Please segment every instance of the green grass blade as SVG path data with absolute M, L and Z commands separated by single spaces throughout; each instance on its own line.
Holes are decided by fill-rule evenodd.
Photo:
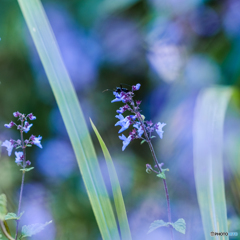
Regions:
M 28 26 L 30 32 L 45 70 L 59 108 L 75 152 L 80 170 L 83 178 L 94 213 L 103 239 L 106 240 L 119 240 L 120 238 L 116 222 L 113 211 L 100 170 L 94 148 L 75 92 L 70 79 L 63 62 L 53 33 L 43 8 L 39 0 L 18 0 L 19 4 Z
M 227 221 L 227 214 L 224 187 L 223 165 L 222 160 L 223 136 L 223 131 L 224 117 L 228 102 L 232 93 L 232 89 L 228 87 L 212 87 L 201 92 L 198 97 L 195 109 L 194 117 L 193 136 L 194 171 L 197 195 L 201 213 L 205 236 L 205 240 L 222 239 L 229 239 L 229 236 L 215 236 L 214 238 L 210 236 L 210 232 L 228 232 Z
M 121 234 L 121 238 L 124 240 L 130 240 L 132 239 L 127 217 L 125 206 L 121 190 L 117 175 L 112 159 L 108 150 L 104 142 L 97 129 L 93 123 L 91 119 L 90 120 L 91 124 L 94 131 L 98 139 L 100 144 L 106 161 L 109 174 L 113 193 L 114 201 L 118 218 Z

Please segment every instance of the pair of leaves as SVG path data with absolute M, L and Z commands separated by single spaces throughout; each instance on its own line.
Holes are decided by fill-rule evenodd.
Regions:
M 165 222 L 162 220 L 157 220 L 155 221 L 150 225 L 148 233 L 149 233 L 155 230 L 160 227 L 167 227 L 171 226 L 177 231 L 183 234 L 185 234 L 186 226 L 185 220 L 183 218 L 179 218 L 181 219 L 178 219 L 175 223 Z
M 20 169 L 20 171 L 28 172 L 34 169 L 34 167 L 29 167 L 31 168 Z

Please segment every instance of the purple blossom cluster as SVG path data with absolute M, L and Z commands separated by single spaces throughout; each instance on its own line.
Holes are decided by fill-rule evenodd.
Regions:
M 23 136 L 23 132 L 28 133 L 33 124 L 29 124 L 28 120 L 34 120 L 37 118 L 31 113 L 27 115 L 21 113 L 17 111 L 17 112 L 12 113 L 14 117 L 19 118 L 16 120 L 21 122 L 20 124 L 16 124 L 16 123 L 12 121 L 8 124 L 3 125 L 7 128 L 11 128 L 16 125 L 18 131 L 19 130 L 21 135 L 21 139 L 15 140 L 12 139 L 8 140 L 10 141 L 6 140 L 0 145 L 6 147 L 8 152 L 8 156 L 10 156 L 12 152 L 13 148 L 19 149 L 20 148 L 23 150 L 19 152 L 16 151 L 15 153 L 16 159 L 15 157 L 15 162 L 20 166 L 24 168 L 32 163 L 29 160 L 25 161 L 25 149 L 34 145 L 39 146 L 37 147 L 42 148 L 41 141 L 42 137 L 40 135 L 37 137 L 33 135 L 32 135 L 27 139 L 24 140 Z
M 136 91 L 140 89 L 141 84 L 137 84 L 132 86 L 131 90 L 126 89 L 121 87 L 121 88 L 118 87 L 113 93 L 116 98 L 110 102 L 123 102 L 125 105 L 119 108 L 116 112 L 119 114 L 114 116 L 120 120 L 114 126 L 122 126 L 118 133 L 121 133 L 127 129 L 132 125 L 134 128 L 130 133 L 128 137 L 123 134 L 119 137 L 123 142 L 122 151 L 124 151 L 131 141 L 135 139 L 142 139 L 144 143 L 145 141 L 149 143 L 154 136 L 151 134 L 156 131 L 160 138 L 163 139 L 163 132 L 162 128 L 167 124 L 158 122 L 157 124 L 153 125 L 152 121 L 145 121 L 145 117 L 140 114 L 140 107 L 141 101 L 138 100 L 136 101 L 133 100 L 134 95 L 134 91 Z M 125 117 L 122 114 L 127 111 L 129 111 L 133 114 Z

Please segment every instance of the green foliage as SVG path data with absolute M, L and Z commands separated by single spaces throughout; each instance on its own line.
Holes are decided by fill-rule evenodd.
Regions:
M 26 237 L 30 237 L 42 231 L 46 226 L 52 222 L 53 221 L 49 221 L 44 224 L 39 224 L 25 225 L 22 227 L 22 231 L 20 239 L 22 239 Z
M 104 142 L 97 129 L 93 123 L 91 119 L 90 120 L 91 124 L 94 131 L 98 139 L 102 149 L 107 165 L 111 183 L 114 200 L 115 205 L 118 219 L 121 233 L 121 238 L 124 240 L 131 240 L 131 234 L 128 222 L 127 215 L 123 198 L 115 167 L 114 166 L 112 159 L 108 150 Z
M 201 92 L 198 97 L 195 109 L 194 119 L 193 134 L 194 171 L 197 194 L 204 230 L 206 240 L 214 239 L 210 236 L 210 232 L 228 232 L 227 219 L 227 213 L 225 195 L 222 157 L 223 141 L 223 129 L 225 112 L 232 92 L 232 89 L 228 87 L 211 87 L 213 88 L 206 89 Z M 221 239 L 228 239 L 228 236 L 222 236 Z
M 3 221 L 5 217 L 5 216 L 7 213 L 7 199 L 5 194 L 1 194 L 0 197 L 0 221 Z
M 39 0 L 26 1 L 24 0 L 18 0 L 21 9 L 36 47 L 45 70 L 59 108 L 70 139 L 76 156 L 77 160 L 88 194 L 103 240 L 120 240 L 120 238 L 112 207 L 110 201 L 103 179 L 92 142 L 86 124 L 77 96 L 70 79 L 62 59 L 54 36 L 43 8 Z
M 164 179 L 166 179 L 165 171 L 169 171 L 169 169 L 163 169 L 161 170 L 163 171 L 156 176 Z
M 177 231 L 183 234 L 185 234 L 186 226 L 185 220 L 182 218 L 180 219 L 178 219 L 175 223 L 165 222 L 162 220 L 157 220 L 155 221 L 150 225 L 148 233 L 149 233 L 155 230 L 160 227 L 169 227 L 170 225 Z
M 142 140 L 140 144 L 144 144 L 142 143 L 146 142 L 146 140 Z
M 28 172 L 34 169 L 34 167 L 29 167 L 31 168 L 20 169 L 20 171 L 23 171 Z
M 23 212 L 19 215 L 21 216 L 18 216 L 14 213 L 7 213 L 6 217 L 5 215 L 5 220 L 16 220 L 20 219 L 24 212 Z

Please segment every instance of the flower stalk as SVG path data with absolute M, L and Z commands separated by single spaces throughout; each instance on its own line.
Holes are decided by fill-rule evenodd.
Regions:
M 140 114 L 140 107 L 141 101 L 136 101 L 136 105 L 133 99 L 134 95 L 134 91 L 139 90 L 141 85 L 137 84 L 138 85 L 132 86 L 132 91 L 125 88 L 119 87 L 113 92 L 115 99 L 111 102 L 122 102 L 126 104 L 124 106 L 117 110 L 118 115 L 115 116 L 120 120 L 114 126 L 121 126 L 119 133 L 124 131 L 129 128 L 130 125 L 133 125 L 134 128 L 130 133 L 128 137 L 124 135 L 118 137 L 123 141 L 123 145 L 122 150 L 124 151 L 126 147 L 132 140 L 137 139 L 142 139 L 142 142 L 147 142 L 151 152 L 157 170 L 152 169 L 151 165 L 147 164 L 147 172 L 151 171 L 156 173 L 158 176 L 165 173 L 164 172 L 161 166 L 164 165 L 159 163 L 154 150 L 151 139 L 156 136 L 152 136 L 154 129 L 162 140 L 163 137 L 163 132 L 162 128 L 167 124 L 159 122 L 153 126 L 152 121 L 145 121 L 145 117 Z M 162 177 L 167 202 L 168 222 L 172 224 L 170 201 L 168 189 L 165 177 Z M 128 116 L 124 118 L 122 114 L 126 111 L 130 111 L 133 115 Z M 174 240 L 173 231 L 171 224 L 169 224 L 171 237 L 171 240 Z

